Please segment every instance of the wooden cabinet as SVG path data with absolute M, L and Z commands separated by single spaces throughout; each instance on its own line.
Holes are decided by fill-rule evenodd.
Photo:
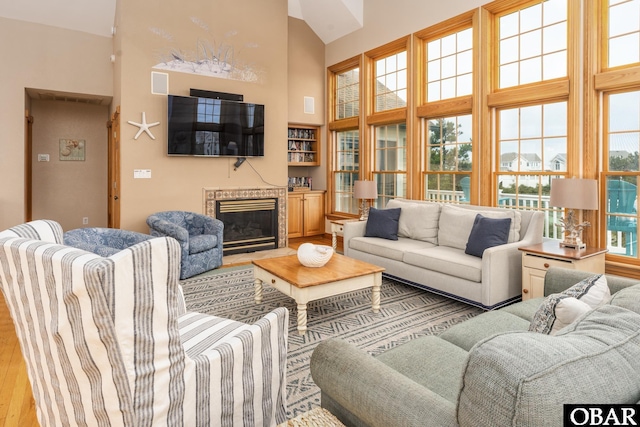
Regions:
M 288 237 L 292 238 L 324 234 L 325 230 L 324 211 L 324 203 L 325 191 L 309 191 L 307 192 L 293 192 L 288 194 Z
M 548 241 L 540 244 L 519 248 L 522 253 L 522 299 L 526 300 L 544 296 L 544 280 L 547 270 L 551 267 L 558 267 L 600 273 L 605 273 L 605 255 L 607 249 L 586 247 L 583 251 L 560 247 L 558 241 Z
M 290 124 L 288 130 L 288 166 L 316 166 L 320 165 L 320 152 L 321 147 L 320 138 L 320 127 L 308 125 L 294 125 Z

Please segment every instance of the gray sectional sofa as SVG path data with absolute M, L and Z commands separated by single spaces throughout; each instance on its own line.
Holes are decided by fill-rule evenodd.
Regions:
M 545 298 L 536 298 L 484 313 L 450 328 L 439 336 L 428 336 L 413 340 L 373 357 L 340 339 L 330 339 L 319 344 L 312 356 L 310 366 L 312 377 L 321 390 L 321 405 L 337 416 L 348 426 L 440 427 L 447 426 L 563 426 L 563 404 L 640 404 L 640 284 L 635 280 L 605 275 L 612 296 L 610 300 L 578 317 L 554 336 L 527 331 L 533 317 Z M 551 267 L 545 277 L 545 296 L 561 292 L 594 273 Z
M 402 199 L 394 199 L 388 202 L 386 209 L 400 208 L 398 239 L 394 240 L 378 237 L 365 237 L 367 222 L 347 222 L 344 227 L 344 254 L 385 268 L 385 275 L 405 283 L 460 300 L 485 309 L 492 309 L 515 302 L 521 298 L 522 286 L 521 254 L 519 247 L 543 242 L 544 213 L 540 212 L 467 205 L 457 205 Z M 507 243 L 486 249 L 481 257 L 466 254 L 465 250 L 477 213 L 489 218 L 512 218 Z

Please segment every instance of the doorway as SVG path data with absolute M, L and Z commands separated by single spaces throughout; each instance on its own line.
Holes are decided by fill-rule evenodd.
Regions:
M 25 204 L 29 219 L 51 219 L 60 223 L 64 231 L 84 227 L 108 227 L 108 183 L 109 133 L 105 133 L 105 126 L 109 121 L 109 108 L 110 98 L 26 90 L 29 97 L 26 127 L 25 153 L 29 153 L 30 165 L 26 167 Z

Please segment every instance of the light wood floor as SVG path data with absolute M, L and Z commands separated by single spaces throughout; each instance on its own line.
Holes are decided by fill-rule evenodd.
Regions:
M 28 378 L 24 361 L 13 323 L 11 318 L 2 293 L 0 291 L 0 425 L 7 427 L 23 427 L 38 426 L 35 406 Z M 317 244 L 331 245 L 331 240 L 329 236 L 319 236 L 307 238 L 291 239 L 288 246 L 296 250 L 299 245 L 305 242 L 311 242 Z

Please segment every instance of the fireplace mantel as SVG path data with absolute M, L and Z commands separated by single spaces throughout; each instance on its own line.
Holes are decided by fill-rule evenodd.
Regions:
M 278 202 L 278 248 L 282 248 L 287 247 L 287 219 L 286 214 L 287 204 L 287 187 L 244 188 L 227 188 L 210 187 L 203 188 L 204 214 L 212 218 L 216 218 L 216 201 L 223 200 L 277 198 Z

